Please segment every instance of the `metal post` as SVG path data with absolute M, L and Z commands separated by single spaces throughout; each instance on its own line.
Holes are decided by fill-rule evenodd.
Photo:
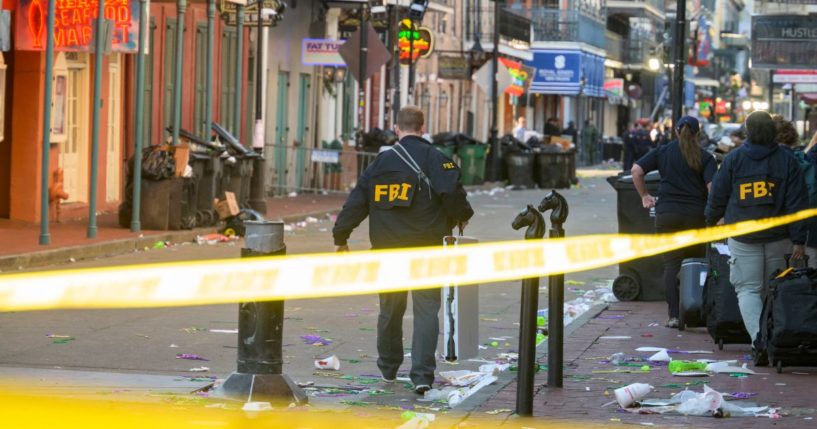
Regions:
M 148 29 L 148 13 L 147 0 L 139 0 L 140 14 L 139 37 L 136 72 L 136 85 L 134 153 L 132 203 L 131 224 L 130 228 L 132 232 L 137 232 L 141 230 L 140 218 L 141 196 L 141 172 L 142 150 L 144 111 L 145 62 L 146 41 Z
M 492 123 L 490 132 L 492 160 L 490 181 L 496 181 L 500 179 L 499 174 L 501 159 L 501 150 L 498 135 L 498 85 L 497 76 L 498 72 L 499 40 L 501 3 L 500 0 L 494 0 L 494 21 L 493 44 L 492 73 L 493 78 L 491 88 L 492 116 Z
M 769 105 L 768 112 L 773 113 L 774 111 L 774 70 L 770 69 L 769 71 L 768 90 L 768 103 Z
M 672 119 L 674 124 L 683 116 L 684 80 L 685 50 L 686 42 L 685 38 L 686 20 L 686 0 L 676 0 L 676 22 L 674 39 L 675 54 L 673 76 L 672 105 Z
M 521 416 L 532 416 L 533 411 L 534 380 L 536 369 L 536 338 L 539 277 L 523 279 L 521 294 L 519 348 L 517 395 L 516 402 L 517 406 L 516 413 Z M 511 225 L 516 230 L 526 226 L 525 239 L 540 239 L 544 236 L 545 224 L 544 218 L 532 205 L 528 205 L 526 210 L 519 214 Z
M 49 196 L 50 160 L 51 114 L 52 90 L 55 20 L 56 0 L 48 0 L 48 6 L 46 39 L 46 53 L 45 76 L 43 102 L 42 150 L 41 159 L 41 214 L 39 244 L 44 245 L 50 244 L 49 219 Z
M 95 55 L 94 64 L 94 74 L 93 91 L 91 157 L 91 165 L 89 189 L 89 218 L 87 230 L 87 238 L 95 238 L 97 231 L 96 217 L 97 197 L 99 142 L 100 112 L 102 101 L 101 94 L 102 64 L 104 59 L 103 46 L 103 32 L 105 20 L 104 13 L 104 0 L 98 0 L 98 4 L 95 35 L 95 44 L 94 51 Z
M 533 416 L 534 377 L 536 372 L 536 339 L 539 278 L 533 278 L 523 279 L 522 283 L 520 317 L 520 336 L 518 370 L 517 406 L 516 413 L 521 416 Z
M 397 116 L 401 107 L 401 69 L 399 41 L 400 22 L 398 8 L 396 7 L 392 7 L 392 13 L 391 18 L 393 23 L 392 26 L 398 34 L 394 38 L 394 45 L 397 49 L 396 55 L 393 56 L 394 66 L 394 80 L 395 92 L 392 104 L 393 121 L 393 125 L 397 123 Z
M 184 22 L 187 4 L 185 0 L 177 0 L 177 17 L 176 40 L 175 59 L 174 82 L 173 126 L 172 135 L 172 143 L 174 146 L 179 144 L 179 133 L 181 125 L 181 106 L 182 94 L 183 50 L 184 32 L 185 22 Z
M 230 130 L 239 141 L 241 140 L 241 115 L 242 85 L 244 81 L 242 77 L 243 53 L 244 14 L 244 7 L 239 4 L 236 5 L 237 25 L 237 30 L 236 52 L 237 57 L 235 73 L 236 77 L 235 83 L 234 114 L 233 123 L 234 121 L 234 128 Z
M 253 159 L 253 171 L 250 184 L 250 190 L 249 203 L 251 208 L 263 214 L 267 214 L 267 208 L 265 182 L 266 163 L 263 154 L 265 141 L 264 136 L 263 109 L 263 63 L 262 58 L 263 54 L 262 25 L 262 3 L 258 3 L 256 35 L 256 56 L 255 60 L 256 66 L 255 91 L 255 127 L 253 139 L 253 149 L 258 156 Z
M 220 387 L 214 391 L 214 396 L 238 399 L 246 402 L 261 401 L 280 402 L 285 406 L 293 402 L 297 404 L 309 402 L 307 396 L 289 377 L 283 374 L 283 343 L 284 301 L 268 301 L 239 303 L 238 348 L 237 371 L 231 374 Z M 245 221 L 246 230 L 245 247 L 241 251 L 241 258 L 266 257 L 286 254 L 286 247 L 283 241 L 284 224 L 280 221 Z
M 414 54 L 415 22 L 411 18 L 410 23 L 409 52 L 408 88 L 407 91 L 408 97 L 408 102 L 412 104 L 416 104 L 414 100 L 415 85 L 415 81 L 416 75 L 415 76 Z
M 365 127 L 365 111 L 367 107 L 365 101 L 365 86 L 367 70 L 368 38 L 368 23 L 365 6 L 361 6 L 360 13 L 360 50 L 359 67 L 360 73 L 358 97 L 358 108 L 359 134 L 361 137 L 361 145 L 362 143 L 362 138 Z
M 205 140 L 210 141 L 210 137 L 212 133 L 213 87 L 213 67 L 215 39 L 215 19 L 216 5 L 215 0 L 208 0 L 207 21 L 207 41 L 206 64 L 205 111 L 205 120 L 204 135 L 202 136 Z
M 548 299 L 548 386 L 562 388 L 563 384 L 564 322 L 564 274 L 549 276 Z M 552 210 L 550 215 L 551 227 L 549 234 L 549 238 L 560 238 L 565 236 L 563 225 L 567 218 L 569 209 L 566 199 L 554 189 L 543 199 L 538 208 L 542 212 Z

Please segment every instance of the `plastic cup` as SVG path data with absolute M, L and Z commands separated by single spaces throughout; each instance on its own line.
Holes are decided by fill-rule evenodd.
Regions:
M 653 386 L 643 383 L 635 383 L 615 390 L 614 393 L 618 403 L 622 408 L 626 408 L 637 402 L 651 392 L 654 388 Z
M 336 355 L 331 356 L 324 359 L 315 360 L 314 364 L 317 369 L 328 370 L 339 370 L 340 366 L 340 362 Z

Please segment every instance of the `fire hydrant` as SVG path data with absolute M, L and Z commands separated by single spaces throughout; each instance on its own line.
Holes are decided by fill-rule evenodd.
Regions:
M 56 168 L 51 175 L 52 179 L 49 188 L 49 203 L 55 206 L 54 210 L 56 221 L 59 221 L 60 207 L 60 200 L 65 200 L 69 198 L 69 194 L 63 190 L 64 174 L 62 168 Z

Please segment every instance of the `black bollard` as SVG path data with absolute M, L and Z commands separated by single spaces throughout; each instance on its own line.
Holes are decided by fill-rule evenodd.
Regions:
M 520 317 L 519 353 L 518 366 L 517 401 L 516 415 L 524 416 L 533 416 L 534 377 L 536 365 L 536 337 L 538 301 L 539 278 L 533 278 L 523 279 L 522 283 Z M 512 227 L 516 230 L 526 227 L 525 239 L 540 239 L 544 237 L 545 221 L 542 215 L 532 206 L 528 205 L 526 209 L 520 213 L 512 223 Z
M 224 397 L 250 402 L 258 401 L 301 404 L 307 402 L 307 395 L 282 371 L 283 361 L 282 340 L 284 313 L 284 301 L 267 301 L 239 303 L 239 312 L 237 371 L 231 374 L 218 389 L 214 390 L 214 396 Z M 242 258 L 279 255 L 286 255 L 286 248 L 283 242 L 283 222 L 275 221 L 246 221 L 245 247 L 241 251 Z
M 548 304 L 548 387 L 563 387 L 564 324 L 564 274 L 549 276 Z M 564 237 L 565 233 L 562 226 L 568 215 L 569 208 L 566 199 L 554 190 L 543 199 L 538 208 L 542 212 L 552 210 L 550 215 L 551 227 L 549 234 L 550 239 Z

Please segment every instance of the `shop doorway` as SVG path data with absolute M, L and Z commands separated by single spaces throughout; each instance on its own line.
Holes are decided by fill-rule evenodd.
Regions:
M 109 65 L 108 96 L 106 101 L 107 109 L 107 131 L 106 172 L 106 203 L 119 201 L 122 165 L 121 152 L 122 143 L 121 98 L 122 54 L 113 54 L 108 56 Z
M 63 169 L 64 175 L 64 189 L 69 195 L 65 203 L 87 202 L 88 193 L 88 166 L 89 148 L 88 139 L 89 117 L 88 107 L 89 91 L 89 79 L 88 54 L 68 52 L 65 56 L 68 73 L 66 96 L 66 116 L 65 121 L 66 131 L 66 140 L 60 145 L 59 156 L 59 167 Z

